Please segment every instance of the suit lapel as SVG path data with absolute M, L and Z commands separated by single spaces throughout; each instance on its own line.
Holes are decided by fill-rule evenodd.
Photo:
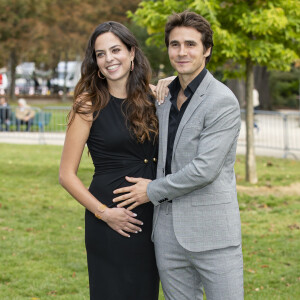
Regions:
M 166 162 L 167 147 L 168 139 L 168 134 L 169 120 L 169 116 L 171 104 L 170 99 L 170 94 L 167 99 L 165 101 L 163 105 L 164 105 L 164 109 L 163 110 L 161 119 L 158 121 L 161 123 L 159 135 L 160 135 L 160 143 L 162 143 L 162 150 L 163 166 L 165 166 Z
M 191 117 L 194 112 L 203 100 L 205 97 L 205 93 L 210 82 L 213 78 L 213 77 L 209 71 L 208 71 L 203 80 L 195 92 L 189 103 L 178 127 L 178 129 L 175 138 L 173 149 L 172 160 L 173 160 L 174 155 L 180 136 L 183 129 L 185 125 Z

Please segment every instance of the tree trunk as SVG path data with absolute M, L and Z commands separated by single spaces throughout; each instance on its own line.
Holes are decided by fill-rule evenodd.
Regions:
M 63 89 L 62 102 L 67 102 L 67 78 L 68 72 L 67 74 L 68 70 L 68 53 L 66 50 L 65 55 L 65 60 L 64 77 L 64 84 Z
M 9 94 L 9 98 L 14 101 L 16 100 L 15 89 L 16 70 L 17 62 L 17 58 L 15 49 L 12 49 L 10 55 L 10 83 Z
M 241 108 L 245 108 L 245 102 L 246 104 L 245 97 L 245 81 L 240 79 L 229 79 L 226 81 L 226 85 L 230 88 L 237 98 L 239 102 Z
M 253 68 L 253 64 L 251 59 L 247 59 L 246 64 L 246 181 L 247 181 L 253 184 L 257 183 L 256 166 L 255 156 L 254 149 L 254 137 L 253 128 L 254 120 L 253 99 L 254 77 Z

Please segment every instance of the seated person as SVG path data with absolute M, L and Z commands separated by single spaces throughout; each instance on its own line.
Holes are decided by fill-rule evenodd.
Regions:
M 28 106 L 25 99 L 21 98 L 18 101 L 18 106 L 16 109 L 16 119 L 17 131 L 20 131 L 20 125 L 26 124 L 26 131 L 30 131 L 31 126 L 33 123 L 33 121 L 35 114 L 34 110 L 31 109 L 30 106 Z
M 0 131 L 5 131 L 3 130 L 9 131 L 10 127 L 10 123 L 11 109 L 4 96 L 1 96 L 0 99 Z

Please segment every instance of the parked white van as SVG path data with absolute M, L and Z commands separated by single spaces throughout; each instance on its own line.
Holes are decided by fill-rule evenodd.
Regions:
M 81 76 L 81 61 L 72 61 L 64 62 L 66 61 L 63 61 L 59 62 L 56 69 L 57 75 L 57 77 L 52 79 L 51 81 L 51 85 L 56 92 L 62 91 L 65 83 L 65 75 L 66 77 L 66 87 L 69 92 L 74 90 L 75 87 Z

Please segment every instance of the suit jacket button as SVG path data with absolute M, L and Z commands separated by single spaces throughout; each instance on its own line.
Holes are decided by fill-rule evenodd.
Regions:
M 148 161 L 147 159 L 144 159 L 144 162 L 145 164 L 149 162 Z
M 154 156 L 153 161 L 154 162 L 158 161 L 157 160 Z

